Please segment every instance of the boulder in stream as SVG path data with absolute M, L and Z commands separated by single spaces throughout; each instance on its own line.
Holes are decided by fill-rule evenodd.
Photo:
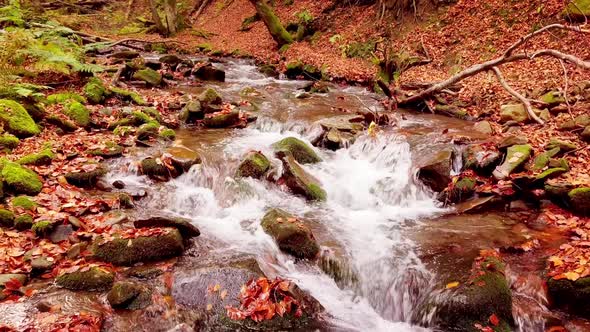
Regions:
M 566 279 L 561 279 L 557 280 L 553 278 L 549 278 L 547 281 L 547 288 L 550 302 L 554 307 L 563 308 L 586 318 L 590 318 L 590 306 L 588 302 L 588 299 L 590 295 L 590 277 L 584 277 L 574 281 Z
M 80 270 L 62 274 L 56 278 L 56 284 L 64 288 L 72 290 L 97 291 L 102 291 L 110 288 L 114 280 L 114 273 L 102 267 L 92 267 L 85 271 Z
M 430 156 L 425 160 L 421 164 L 418 168 L 418 179 L 420 180 L 434 191 L 439 192 L 443 191 L 451 180 L 451 175 L 453 159 L 453 155 L 454 153 L 452 149 L 445 149 Z
M 168 54 L 160 57 L 159 60 L 160 63 L 163 63 L 172 67 L 174 67 L 179 64 L 183 61 L 183 59 L 176 55 L 172 54 Z
M 294 137 L 289 137 L 276 142 L 272 146 L 277 154 L 282 153 L 287 153 L 292 155 L 295 160 L 299 163 L 303 164 L 312 163 L 316 163 L 322 161 L 321 159 L 315 152 L 311 147 L 301 140 Z
M 471 169 L 486 173 L 490 172 L 497 165 L 500 160 L 500 154 L 498 150 L 492 144 L 486 143 L 481 144 L 474 144 L 467 146 L 463 152 L 462 156 L 463 158 L 464 168 Z
M 65 178 L 69 184 L 79 187 L 91 187 L 97 184 L 99 178 L 103 176 L 107 173 L 106 169 L 101 167 L 97 167 L 97 168 L 91 171 L 87 171 L 71 172 L 65 174 Z
M 149 68 L 139 70 L 133 74 L 133 78 L 137 80 L 140 80 L 145 82 L 150 86 L 159 86 L 162 82 L 162 75 L 158 72 L 154 70 Z
M 301 219 L 283 210 L 274 208 L 268 211 L 261 220 L 261 225 L 265 232 L 269 234 L 276 242 L 280 249 L 298 258 L 307 259 L 313 259 L 319 254 L 319 246 L 314 237 L 309 227 L 303 223 Z
M 209 81 L 225 82 L 225 72 L 222 70 L 215 67 L 210 63 L 208 63 L 197 68 L 193 71 L 193 75 L 200 80 Z
M 94 257 L 102 261 L 118 265 L 131 265 L 135 263 L 142 262 L 155 261 L 177 256 L 183 253 L 184 249 L 183 239 L 178 229 L 172 228 L 163 228 L 161 234 L 155 234 L 130 238 L 123 238 L 116 235 L 111 239 L 96 238 L 92 246 L 92 250 Z
M 325 191 L 321 186 L 320 182 L 311 175 L 307 173 L 295 159 L 292 154 L 281 151 L 276 154 L 282 161 L 284 170 L 281 178 L 289 189 L 294 193 L 302 196 L 311 201 L 325 201 L 327 195 Z
M 228 111 L 222 111 L 214 113 L 206 114 L 203 120 L 203 124 L 207 127 L 212 128 L 223 128 L 230 127 L 236 125 L 240 122 L 239 111 L 237 110 L 232 110 Z
M 113 286 L 107 295 L 107 299 L 112 308 L 135 310 L 145 308 L 152 302 L 151 295 L 152 294 L 151 290 L 147 287 L 135 282 L 123 281 L 118 281 Z
M 142 219 L 138 219 L 134 221 L 134 225 L 136 228 L 155 227 L 170 227 L 178 229 L 183 238 L 187 239 L 199 236 L 200 232 L 198 228 L 192 224 L 191 220 L 185 218 L 173 216 L 156 215 L 148 218 Z
M 236 174 L 239 177 L 250 177 L 258 179 L 264 176 L 269 169 L 271 165 L 269 160 L 261 152 L 255 151 L 250 151 L 245 157 L 238 167 Z

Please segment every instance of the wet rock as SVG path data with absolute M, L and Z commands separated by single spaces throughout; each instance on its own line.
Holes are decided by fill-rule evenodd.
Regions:
M 547 196 L 554 203 L 563 207 L 567 207 L 569 204 L 569 195 L 568 197 L 569 192 L 576 188 L 576 186 L 568 182 L 561 181 L 554 179 L 555 180 L 550 180 L 545 183 L 544 189 Z
M 225 82 L 225 73 L 223 70 L 216 68 L 210 63 L 199 67 L 193 71 L 193 75 L 197 78 L 201 80 L 208 81 L 212 81 Z
M 570 202 L 571 208 L 576 212 L 583 215 L 590 215 L 590 187 L 582 187 L 571 190 L 568 195 Z
M 43 185 L 43 183 L 39 175 L 33 171 L 25 167 L 13 162 L 6 161 L 2 164 L 0 164 L 0 178 L 4 179 L 5 188 L 16 194 L 21 194 L 34 196 L 40 193 Z
M 514 320 L 512 316 L 512 294 L 505 276 L 505 265 L 496 254 L 477 258 L 474 264 L 469 282 L 461 283 L 458 287 L 445 290 L 443 295 L 433 301 L 430 305 L 436 306 L 435 319 L 440 327 L 444 330 L 469 331 L 475 330 L 473 324 L 479 324 L 483 326 L 489 326 L 489 318 L 495 314 L 499 321 L 495 330 L 502 331 L 510 331 L 514 325 Z
M 45 301 L 43 300 L 39 302 L 38 302 L 35 307 L 39 312 L 50 312 L 53 308 L 53 307 L 49 301 Z
M 148 266 L 142 265 L 143 266 L 138 266 L 130 268 L 126 273 L 127 276 L 142 279 L 151 279 L 163 274 L 163 270 L 157 267 L 152 266 Z
M 289 189 L 295 194 L 300 195 L 311 201 L 325 201 L 327 195 L 318 180 L 306 172 L 296 161 L 292 154 L 281 151 L 280 150 L 276 155 L 282 160 L 283 166 L 283 174 L 281 178 Z
M 315 82 L 304 90 L 308 91 L 312 93 L 328 93 L 330 90 L 330 84 L 324 81 L 315 81 Z
M 444 202 L 449 202 L 456 203 L 464 201 L 472 197 L 475 191 L 476 180 L 472 177 L 462 177 L 451 186 L 443 191 L 442 200 Z
M 500 113 L 501 122 L 505 123 L 509 121 L 514 121 L 518 123 L 528 121 L 529 117 L 523 104 L 511 104 L 509 105 L 502 105 Z
M 73 226 L 69 224 L 65 225 L 61 224 L 55 227 L 49 235 L 49 239 L 54 243 L 59 243 L 59 242 L 68 240 L 69 236 L 74 232 Z
M 276 154 L 282 153 L 286 153 L 291 154 L 296 161 L 302 164 L 312 163 L 316 163 L 322 161 L 320 157 L 316 154 L 314 150 L 304 142 L 294 137 L 289 137 L 276 142 L 272 146 Z
M 114 188 L 119 189 L 123 189 L 125 188 L 125 184 L 124 182 L 120 180 L 117 180 L 112 183 L 112 184 Z
M 450 149 L 446 149 L 434 154 L 431 156 L 427 156 L 427 158 L 418 168 L 418 179 L 435 192 L 439 192 L 443 191 L 451 180 L 451 175 L 453 156 L 453 151 Z
M 562 279 L 556 280 L 550 277 L 547 281 L 547 288 L 550 301 L 554 307 L 561 308 L 586 318 L 590 317 L 590 307 L 587 300 L 590 295 L 590 277 L 584 277 L 573 281 L 566 279 Z
M 92 149 L 87 151 L 88 154 L 96 156 L 99 156 L 106 159 L 110 158 L 121 157 L 123 154 L 124 148 L 121 146 L 117 144 L 110 142 L 106 144 L 105 145 L 105 146 L 101 148 Z
M 0 226 L 3 227 L 10 228 L 8 227 L 13 227 L 15 221 L 15 217 L 14 213 L 8 210 L 0 208 Z
M 26 274 L 0 274 L 0 288 L 4 288 L 6 283 L 12 280 L 16 280 L 21 283 L 20 284 L 24 285 L 28 282 L 28 278 Z M 0 294 L 1 296 L 1 291 Z
M 141 55 L 138 52 L 134 51 L 120 51 L 118 52 L 113 53 L 107 57 L 117 59 L 123 59 L 127 60 L 137 58 Z
M 258 179 L 264 176 L 270 168 L 270 161 L 260 152 L 254 151 L 250 151 L 245 157 L 238 167 L 236 175 L 239 177 L 250 177 Z
M 192 123 L 198 120 L 203 119 L 205 114 L 202 109 L 200 101 L 189 101 L 182 109 L 178 119 L 186 123 Z
M 183 61 L 183 59 L 173 54 L 168 54 L 159 58 L 159 62 L 170 66 L 173 67 L 177 66 L 179 64 Z
M 142 236 L 132 239 L 126 239 L 115 236 L 114 239 L 106 241 L 99 237 L 92 245 L 92 250 L 94 257 L 100 260 L 117 265 L 129 265 L 140 262 L 156 261 L 180 255 L 184 250 L 183 240 L 179 230 L 172 228 L 164 228 L 164 234 L 148 236 Z
M 294 97 L 297 99 L 307 99 L 312 97 L 311 93 L 301 90 L 299 90 L 294 93 Z
M 348 147 L 354 140 L 355 137 L 350 133 L 342 132 L 332 127 L 325 135 L 321 144 L 322 146 L 326 148 L 334 151 L 339 149 Z
M 129 194 L 125 193 L 119 193 L 117 197 L 117 199 L 119 203 L 119 207 L 123 209 L 131 209 L 135 207 L 135 205 L 133 201 L 133 199 Z
M 115 283 L 107 295 L 107 299 L 112 308 L 123 309 L 136 310 L 144 308 L 151 304 L 151 290 L 148 288 L 138 283 L 125 281 L 120 281 Z
M 532 151 L 532 147 L 529 145 L 514 145 L 508 148 L 506 158 L 503 164 L 499 166 L 494 170 L 493 175 L 498 180 L 504 179 L 514 171 L 524 164 L 528 160 L 531 155 Z
M 167 227 L 175 228 L 179 231 L 183 238 L 187 239 L 199 236 L 200 232 L 198 228 L 192 224 L 191 220 L 186 218 L 171 216 L 153 216 L 146 219 L 139 219 L 134 221 L 134 225 L 136 228 Z
M 91 187 L 95 186 L 98 181 L 100 177 L 104 176 L 107 172 L 105 168 L 99 167 L 94 170 L 90 171 L 86 171 L 72 172 L 65 174 L 65 178 L 69 184 L 79 187 Z
M 158 72 L 152 69 L 148 68 L 137 71 L 133 74 L 133 78 L 137 80 L 140 80 L 145 82 L 150 86 L 159 86 L 162 82 L 162 75 Z
M 141 125 L 138 129 L 136 133 L 137 139 L 140 141 L 148 140 L 151 138 L 158 136 L 160 124 L 154 121 L 150 121 L 152 122 L 145 123 Z
M 276 66 L 268 64 L 264 64 L 259 67 L 259 71 L 268 77 L 278 78 L 279 77 L 279 73 L 276 68 Z
M 310 229 L 297 217 L 285 211 L 278 209 L 271 209 L 262 217 L 261 225 L 265 232 L 271 236 L 276 242 L 280 249 L 298 258 L 307 259 L 312 259 L 316 257 L 319 252 L 319 247 Z
M 493 134 L 493 129 L 489 121 L 480 121 L 474 124 L 474 130 L 475 130 L 484 134 L 490 135 Z
M 54 264 L 52 260 L 51 262 L 47 257 L 39 257 L 31 260 L 32 273 L 36 275 L 40 274 L 52 269 Z
M 209 88 L 208 89 L 202 92 L 198 97 L 198 99 L 202 106 L 206 107 L 210 105 L 221 105 L 223 101 L 221 96 L 215 89 Z
M 86 271 L 79 270 L 75 272 L 65 273 L 56 278 L 56 284 L 64 288 L 72 290 L 97 291 L 103 291 L 109 289 L 113 283 L 115 275 L 107 269 L 100 267 L 92 267 Z
M 554 138 L 551 138 L 549 144 L 547 144 L 545 148 L 546 150 L 550 150 L 555 148 L 559 148 L 561 152 L 565 152 L 574 150 L 578 148 L 578 146 L 574 143 L 570 141 L 562 140 Z
M 224 128 L 236 125 L 240 122 L 239 114 L 239 110 L 234 110 L 227 112 L 223 111 L 215 113 L 211 113 L 206 115 L 203 120 L 203 124 L 207 127 L 212 128 Z
M 151 178 L 159 180 L 166 180 L 172 177 L 172 171 L 168 168 L 161 162 L 159 162 L 154 158 L 149 157 L 141 160 L 141 174 L 149 176 Z
M 514 145 L 523 145 L 528 143 L 528 139 L 526 137 L 522 136 L 515 136 L 511 135 L 501 140 L 499 144 L 498 145 L 498 149 L 503 150 Z
M 166 152 L 162 157 L 168 157 L 172 165 L 179 174 L 181 174 L 190 170 L 192 166 L 196 165 L 201 164 L 202 160 L 200 156 L 197 152 L 187 148 L 178 146 L 179 147 L 172 147 L 166 150 Z
M 493 145 L 487 144 L 473 144 L 466 147 L 462 154 L 464 166 L 465 169 L 471 169 L 483 172 L 488 172 L 494 168 L 498 163 L 501 157 L 499 152 Z

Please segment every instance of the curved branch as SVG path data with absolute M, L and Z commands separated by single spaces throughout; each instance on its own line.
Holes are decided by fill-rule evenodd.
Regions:
M 513 51 L 530 39 L 537 35 L 550 30 L 557 29 L 567 30 L 577 32 L 586 33 L 590 33 L 590 30 L 583 29 L 579 26 L 574 26 L 559 24 L 552 24 L 543 27 L 529 34 L 524 36 L 518 41 L 511 46 L 504 52 L 503 57 L 506 57 L 511 55 Z
M 513 96 L 523 103 L 524 106 L 530 118 L 531 118 L 540 124 L 544 124 L 544 121 L 535 114 L 531 104 L 529 100 L 525 97 L 512 88 L 505 80 L 500 70 L 496 67 L 492 67 L 491 70 L 493 71 L 501 85 L 506 90 Z

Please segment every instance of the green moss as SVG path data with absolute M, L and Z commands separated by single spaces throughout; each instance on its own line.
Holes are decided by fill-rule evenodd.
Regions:
M 52 160 L 55 156 L 50 147 L 48 147 L 37 153 L 27 155 L 15 161 L 19 164 L 24 165 L 46 165 L 50 164 Z
M 10 162 L 5 162 L 0 174 L 8 188 L 17 194 L 36 195 L 41 191 L 43 184 L 40 177 L 35 172 L 16 163 Z
M 537 171 L 538 171 L 546 167 L 549 162 L 551 158 L 559 153 L 560 149 L 560 148 L 556 147 L 540 154 L 534 159 L 532 167 L 532 170 Z
M 0 151 L 4 149 L 8 149 L 11 150 L 17 147 L 20 141 L 17 137 L 11 134 L 6 133 L 0 136 Z
M 325 201 L 327 195 L 315 178 L 310 175 L 301 167 L 290 153 L 281 151 L 276 154 L 283 162 L 284 171 L 283 176 L 286 185 L 293 193 L 304 196 L 307 199 L 313 201 Z
M 75 101 L 70 101 L 65 104 L 64 107 L 63 113 L 76 123 L 78 125 L 82 127 L 86 127 L 90 122 L 90 113 L 88 109 L 84 105 L 79 102 Z
M 127 209 L 134 208 L 134 205 L 132 197 L 128 194 L 124 193 L 119 193 L 118 196 L 119 206 L 124 209 Z
M 141 309 L 147 306 L 151 303 L 151 291 L 146 287 L 138 283 L 124 281 L 120 281 L 115 283 L 107 295 L 107 299 L 110 305 L 114 308 L 133 310 Z
M 155 178 L 167 178 L 171 175 L 170 171 L 167 167 L 160 163 L 158 163 L 156 159 L 152 158 L 144 158 L 141 163 L 141 173 L 150 177 Z
M 154 119 L 153 119 L 148 115 L 145 113 L 141 111 L 134 111 L 133 110 L 132 115 L 135 120 L 135 123 L 140 124 L 148 123 L 150 122 L 154 122 Z
M 92 171 L 70 172 L 64 175 L 68 183 L 80 187 L 90 187 L 95 185 L 99 178 L 107 173 L 106 169 L 100 167 Z
M 14 224 L 14 220 L 15 218 L 14 213 L 8 210 L 2 209 L 0 207 L 0 226 L 3 227 L 12 227 Z
M 562 151 L 571 151 L 577 149 L 578 147 L 576 144 L 570 141 L 562 140 L 554 138 L 552 138 L 549 143 L 546 147 L 546 150 L 550 150 L 552 149 L 559 148 L 561 152 Z
M 119 157 L 123 155 L 124 148 L 121 146 L 113 142 L 106 142 L 105 147 L 101 148 L 92 149 L 87 151 L 88 154 L 105 158 L 110 158 Z
M 209 43 L 201 43 L 196 46 L 197 50 L 197 51 L 204 52 L 210 52 L 212 49 L 213 48 L 211 44 Z
M 108 129 L 113 130 L 117 130 L 115 129 L 121 126 L 128 126 L 128 127 L 137 125 L 136 124 L 136 120 L 134 117 L 133 119 L 129 118 L 123 118 L 109 124 Z
M 30 198 L 26 196 L 20 196 L 13 198 L 11 202 L 13 207 L 18 207 L 23 208 L 27 210 L 34 210 L 38 205 L 37 203 Z
M 94 243 L 92 249 L 95 258 L 107 262 L 117 265 L 129 265 L 140 262 L 156 261 L 180 255 L 184 251 L 184 247 L 182 237 L 177 229 L 165 229 L 169 232 L 160 236 L 139 237 L 132 239 L 126 239 L 118 238 L 105 242 L 100 238 Z
M 222 103 L 222 97 L 215 89 L 209 88 L 203 92 L 199 95 L 198 100 L 203 104 L 221 105 Z
M 289 137 L 284 139 L 273 144 L 272 146 L 276 152 L 286 152 L 291 153 L 297 162 L 304 164 L 309 163 L 316 163 L 321 161 L 321 159 L 315 152 L 315 151 L 304 142 L 294 137 Z
M 575 21 L 583 21 L 589 17 L 590 17 L 590 0 L 573 0 L 575 1 L 570 1 L 564 10 L 562 15 L 566 18 L 569 18 Z
M 506 158 L 503 164 L 499 166 L 494 170 L 493 174 L 496 179 L 504 179 L 510 174 L 526 162 L 529 158 L 532 152 L 532 147 L 527 144 L 522 145 L 514 145 L 508 148 Z
M 102 291 L 110 288 L 114 281 L 114 273 L 100 267 L 93 267 L 86 271 L 79 271 L 71 273 L 62 274 L 56 278 L 56 284 L 64 288 L 74 290 L 97 291 Z
M 124 126 L 118 126 L 114 129 L 113 133 L 118 136 L 126 136 L 133 132 L 134 130 L 134 128 L 130 126 L 126 126 L 122 125 Z
M 162 130 L 159 134 L 160 137 L 166 140 L 174 140 L 176 136 L 176 134 L 174 130 L 169 128 L 165 128 L 167 129 Z
M 48 221 L 41 221 L 34 223 L 31 228 L 31 229 L 37 236 L 42 237 L 49 235 L 49 234 L 53 229 L 55 225 L 52 222 Z
M 155 108 L 153 107 L 147 107 L 142 110 L 142 112 L 148 115 L 152 118 L 159 122 L 162 120 L 160 112 Z
M 572 209 L 577 212 L 586 215 L 590 215 L 590 187 L 582 187 L 571 190 L 568 194 Z
M 135 92 L 130 91 L 116 87 L 111 87 L 111 91 L 116 95 L 122 99 L 131 101 L 136 104 L 141 106 L 145 106 L 148 104 L 140 95 Z
M 3 125 L 8 132 L 18 137 L 29 137 L 40 133 L 40 129 L 22 105 L 14 101 L 5 99 L 0 99 L 0 125 Z
M 536 176 L 535 179 L 537 181 L 544 181 L 550 178 L 556 177 L 566 172 L 567 170 L 563 168 L 549 168 Z
M 139 80 L 146 82 L 148 85 L 153 86 L 158 86 L 161 84 L 162 80 L 162 75 L 158 72 L 152 69 L 148 68 L 137 71 L 133 74 L 133 78 Z
M 261 222 L 261 225 L 265 232 L 272 236 L 279 246 L 280 249 L 298 258 L 304 258 L 311 259 L 316 257 L 319 251 L 319 247 L 312 234 L 310 229 L 299 220 L 285 211 L 278 209 L 272 209 L 266 213 Z
M 140 126 L 137 131 L 137 139 L 142 140 L 146 140 L 152 137 L 153 137 L 157 136 L 159 127 L 160 127 L 159 123 L 154 121 L 151 121 Z
M 76 93 L 70 92 L 66 92 L 64 93 L 58 93 L 49 95 L 46 100 L 47 100 L 48 104 L 62 104 L 71 101 L 76 101 L 80 103 L 86 103 L 87 101 L 84 97 Z
M 88 82 L 83 88 L 86 98 L 91 102 L 95 104 L 99 104 L 103 102 L 106 97 L 107 97 L 109 92 L 99 78 L 93 77 Z
M 255 6 L 257 12 L 271 34 L 276 42 L 278 43 L 279 47 L 293 42 L 293 39 L 289 32 L 284 28 L 279 18 L 275 14 L 271 7 L 264 1 L 256 1 Z
M 26 214 L 19 216 L 15 218 L 14 222 L 14 226 L 17 230 L 21 231 L 30 230 L 33 225 L 33 219 L 30 215 Z
M 270 161 L 260 152 L 250 152 L 246 157 L 240 164 L 237 171 L 237 177 L 244 177 L 261 178 L 270 168 Z

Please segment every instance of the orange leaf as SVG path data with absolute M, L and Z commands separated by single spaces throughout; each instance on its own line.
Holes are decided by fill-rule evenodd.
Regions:
M 489 318 L 489 320 L 492 325 L 497 326 L 499 325 L 499 318 L 495 315 L 497 314 L 492 314 Z

